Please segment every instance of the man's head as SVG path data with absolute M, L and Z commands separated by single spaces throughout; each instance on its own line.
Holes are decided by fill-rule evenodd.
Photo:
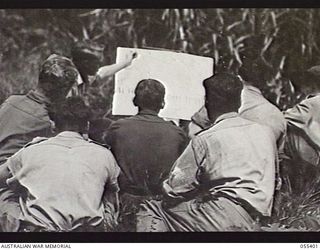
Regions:
M 91 75 L 95 75 L 100 67 L 103 61 L 103 55 L 104 47 L 92 41 L 87 40 L 85 41 L 80 41 L 76 43 L 75 44 L 72 49 L 71 54 L 74 64 L 76 65 L 80 72 L 82 76 L 86 78 L 87 76 Z
M 219 73 L 208 78 L 203 81 L 203 85 L 205 89 L 205 106 L 208 112 L 209 119 L 213 121 L 218 117 L 216 116 L 224 113 L 237 111 L 240 106 L 240 98 L 242 87 L 242 83 L 238 76 L 232 74 L 226 73 Z
M 140 111 L 141 110 L 145 109 L 152 110 L 158 113 L 164 106 L 165 88 L 162 83 L 154 79 L 145 79 L 140 81 L 137 85 L 135 89 L 135 96 L 133 101 L 134 105 L 138 107 Z
M 248 82 L 254 86 L 261 89 L 262 88 L 266 86 L 266 83 L 272 75 L 271 69 L 265 64 L 261 58 L 254 59 L 248 58 L 244 58 L 243 60 L 243 64 L 239 67 L 238 73 L 244 81 Z
M 65 98 L 65 97 L 71 88 L 73 84 L 77 81 L 78 75 L 78 71 L 75 66 L 71 60 L 63 56 L 52 54 L 44 61 L 41 67 L 40 71 L 38 84 L 37 88 L 48 98 L 53 102 Z
M 244 81 L 248 82 L 253 85 L 259 88 L 265 87 L 266 83 L 274 73 L 272 68 L 270 68 L 262 58 L 262 53 L 263 53 L 262 49 L 265 44 L 265 36 L 261 34 L 257 35 L 254 35 L 243 40 L 243 46 L 240 53 L 240 57 L 242 61 L 242 63 L 239 69 L 238 73 Z
M 87 106 L 82 98 L 78 96 L 66 98 L 63 102 L 57 103 L 51 107 L 51 109 L 49 112 L 50 117 L 55 123 L 55 127 L 60 131 L 73 131 L 81 133 L 86 133 L 88 129 L 88 122 L 90 119 L 90 115 L 91 113 L 89 107 Z

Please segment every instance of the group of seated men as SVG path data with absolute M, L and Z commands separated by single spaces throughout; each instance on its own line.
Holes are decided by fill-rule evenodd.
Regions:
M 239 70 L 240 77 L 231 73 L 218 73 L 204 80 L 202 84 L 205 90 L 205 106 L 193 116 L 188 133 L 172 122 L 166 121 L 157 115 L 165 105 L 165 88 L 162 83 L 154 79 L 144 79 L 137 84 L 133 104 L 138 107 L 138 115 L 115 121 L 105 128 L 99 143 L 90 138 L 92 111 L 84 98 L 77 96 L 66 97 L 79 80 L 79 69 L 72 60 L 60 55 L 51 55 L 41 66 L 37 87 L 25 95 L 11 95 L 0 107 L 0 223 L 2 231 L 39 232 L 100 231 L 110 232 L 115 231 L 160 232 L 195 231 L 256 231 L 260 219 L 271 215 L 276 186 L 279 182 L 279 153 L 284 144 L 297 143 L 296 149 L 316 165 L 320 159 L 315 157 L 320 140 L 319 96 L 313 97 L 283 113 L 261 94 L 258 76 L 243 68 Z M 133 58 L 129 58 L 125 63 L 103 68 L 95 78 L 102 78 L 112 74 L 131 64 Z M 287 126 L 300 131 L 286 139 Z

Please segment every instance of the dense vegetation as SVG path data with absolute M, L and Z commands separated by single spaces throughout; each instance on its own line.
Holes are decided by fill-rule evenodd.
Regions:
M 158 47 L 200 55 L 214 57 L 217 64 L 216 71 L 228 69 L 236 72 L 242 62 L 241 53 L 245 46 L 249 46 L 269 68 L 262 77 L 267 79 L 264 91 L 266 95 L 283 110 L 295 104 L 302 96 L 299 90 L 308 87 L 309 82 L 305 81 L 303 72 L 310 67 L 319 63 L 320 30 L 320 10 L 316 9 L 155 9 L 83 9 L 55 10 L 49 9 L 19 10 L 0 10 L 0 103 L 8 96 L 13 93 L 24 93 L 35 85 L 37 81 L 37 75 L 40 62 L 51 53 L 55 52 L 69 56 L 73 41 L 84 39 L 90 39 L 105 45 L 105 64 L 115 63 L 115 54 L 117 46 L 136 47 Z M 296 228 L 300 230 L 318 230 L 320 227 L 318 223 L 318 202 L 317 185 L 314 185 L 303 193 L 292 195 L 288 186 L 281 193 L 281 209 L 274 213 L 272 224 L 264 230 L 280 230 L 284 227 L 291 229 Z M 113 89 L 112 78 L 96 91 L 97 108 L 104 108 L 106 112 L 110 109 Z M 259 37 L 259 41 L 250 44 L 250 40 Z M 304 218 L 311 218 L 307 223 Z

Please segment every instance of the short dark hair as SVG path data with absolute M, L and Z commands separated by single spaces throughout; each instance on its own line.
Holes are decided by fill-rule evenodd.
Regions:
M 89 107 L 85 102 L 82 97 L 79 96 L 67 97 L 63 102 L 53 104 L 49 111 L 49 115 L 51 119 L 55 122 L 55 126 L 60 130 L 66 129 L 66 127 L 70 128 L 74 131 L 79 132 L 85 132 L 89 119 L 90 121 L 91 113 Z
M 156 111 L 159 111 L 162 107 L 163 109 L 163 105 L 165 94 L 165 89 L 164 85 L 160 82 L 154 79 L 145 79 L 140 81 L 137 85 L 135 89 L 135 96 L 133 101 L 135 106 L 139 107 L 141 109 L 148 109 Z
M 206 95 L 206 103 L 207 101 L 210 107 L 214 106 L 214 110 L 208 109 L 208 113 L 217 111 L 222 112 L 228 112 L 235 111 L 240 107 L 241 91 L 243 86 L 241 81 L 239 77 L 233 74 L 227 73 L 218 73 L 208 78 L 203 81 L 203 85 L 205 89 Z
M 44 61 L 40 69 L 38 87 L 43 91 L 46 96 L 50 98 L 54 98 L 62 96 L 65 97 L 71 88 L 73 84 L 77 81 L 78 75 L 79 74 L 77 69 L 73 63 L 69 58 L 55 54 L 52 54 Z
M 243 58 L 243 63 L 240 67 L 238 71 L 238 73 L 244 81 L 250 82 L 253 86 L 260 88 L 264 87 L 266 85 L 266 81 L 270 80 L 270 76 L 274 75 L 273 74 L 272 69 L 266 65 L 266 64 L 261 58 L 253 59 L 247 58 Z

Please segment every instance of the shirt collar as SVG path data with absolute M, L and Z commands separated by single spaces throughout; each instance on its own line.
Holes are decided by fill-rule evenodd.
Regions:
M 152 110 L 146 109 L 140 111 L 139 110 L 138 115 L 149 115 L 158 116 L 158 113 Z
M 249 83 L 248 83 L 244 85 L 243 88 L 253 92 L 255 92 L 261 95 L 262 95 L 262 93 L 259 88 L 258 88 L 254 86 Z
M 80 133 L 72 131 L 62 131 L 64 132 L 60 132 L 57 136 L 58 137 L 62 137 L 73 138 L 84 139 L 80 134 Z
M 36 103 L 45 104 L 47 106 L 51 104 L 50 100 L 43 94 L 38 91 L 34 90 L 32 90 L 27 93 L 27 97 L 33 100 L 34 101 L 38 102 Z
M 236 112 L 228 112 L 230 113 L 226 113 L 221 115 L 215 120 L 214 124 L 216 124 L 226 119 L 234 118 L 239 116 L 240 115 Z

